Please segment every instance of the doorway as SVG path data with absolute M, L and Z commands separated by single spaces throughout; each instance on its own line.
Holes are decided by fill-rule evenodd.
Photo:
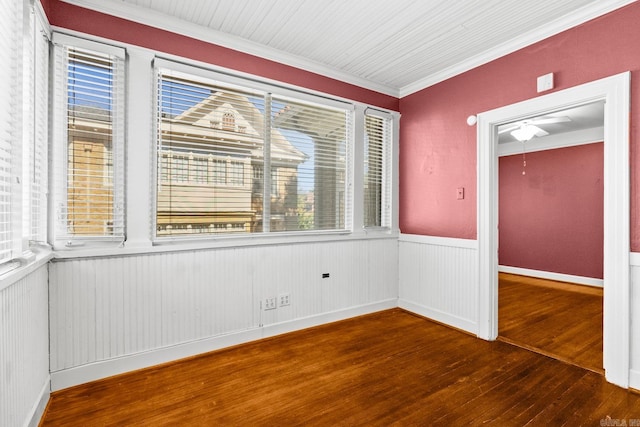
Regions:
M 498 232 L 498 163 L 497 130 L 500 125 L 530 117 L 542 115 L 549 111 L 557 111 L 601 100 L 605 102 L 604 107 L 605 126 L 604 133 L 604 238 L 603 282 L 605 291 L 604 297 L 603 360 L 606 380 L 625 388 L 629 386 L 629 338 L 630 324 L 629 297 L 630 293 L 629 270 L 629 216 L 629 104 L 630 72 L 625 72 L 617 75 L 486 112 L 478 115 L 478 269 L 479 274 L 478 301 L 478 337 L 495 341 L 498 333 Z
M 599 101 L 498 126 L 499 186 L 499 218 L 498 339 L 603 374 L 602 349 L 603 253 L 603 170 L 604 102 Z

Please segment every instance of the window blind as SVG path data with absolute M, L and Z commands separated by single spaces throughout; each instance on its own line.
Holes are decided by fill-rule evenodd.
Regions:
M 24 53 L 24 76 L 23 95 L 25 104 L 23 122 L 23 137 L 24 141 L 22 178 L 23 188 L 23 208 L 22 212 L 23 224 L 22 234 L 25 240 L 33 242 L 45 242 L 47 218 L 46 213 L 48 131 L 48 107 L 49 43 L 48 34 L 32 8 L 29 12 L 25 22 Z
M 282 215 L 285 226 L 273 230 L 343 230 L 347 228 L 346 220 L 351 214 L 349 193 L 347 192 L 348 172 L 352 126 L 352 111 L 303 102 L 290 98 L 273 95 L 272 121 L 273 125 L 271 147 L 271 165 L 278 187 L 282 190 L 277 197 L 272 197 L 272 215 Z M 287 165 L 296 164 L 296 174 L 288 173 Z
M 70 44 L 55 43 L 54 53 L 55 71 L 54 96 L 57 110 L 61 113 L 56 119 L 54 164 L 55 176 L 55 200 L 56 222 L 55 239 L 71 242 L 75 240 L 110 240 L 121 241 L 124 237 L 124 55 L 117 56 L 95 43 L 91 49 Z
M 156 214 L 155 219 L 156 237 L 201 234 L 223 234 L 262 231 L 263 210 L 261 170 L 263 166 L 264 122 L 265 97 L 264 93 L 166 69 L 158 68 L 157 123 L 158 128 Z
M 177 64 L 177 70 L 172 69 L 169 61 L 157 60 L 157 91 L 156 210 L 154 220 L 156 238 L 182 237 L 208 234 L 255 233 L 314 230 L 343 230 L 347 228 L 346 219 L 351 213 L 347 185 L 350 142 L 352 129 L 352 109 L 334 107 L 275 94 L 270 89 L 247 80 L 245 86 L 205 77 L 202 68 L 189 73 L 183 64 Z
M 19 183 L 21 164 L 20 150 L 22 143 L 22 56 L 22 46 L 23 2 L 12 0 L 0 0 L 0 61 L 3 65 L 0 69 L 0 92 L 2 96 L 0 104 L 0 264 L 10 260 L 20 249 L 20 233 L 16 231 L 22 223 L 20 216 L 21 206 L 21 196 Z
M 390 226 L 390 162 L 391 132 L 391 119 L 371 114 L 365 114 L 364 174 L 364 226 L 368 228 Z
M 34 109 L 33 123 L 34 133 L 34 139 L 31 152 L 33 160 L 30 165 L 29 176 L 31 192 L 30 225 L 30 231 L 26 234 L 31 241 L 40 242 L 47 242 L 47 203 L 48 181 L 49 110 L 49 50 L 50 42 L 48 34 L 40 20 L 35 18 L 34 39 Z

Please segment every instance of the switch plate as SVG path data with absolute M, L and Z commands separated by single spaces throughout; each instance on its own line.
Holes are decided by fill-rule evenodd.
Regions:
M 457 200 L 463 200 L 464 198 L 464 187 L 461 187 L 457 188 Z

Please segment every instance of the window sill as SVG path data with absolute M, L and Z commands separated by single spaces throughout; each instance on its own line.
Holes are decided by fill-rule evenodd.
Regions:
M 43 248 L 34 252 L 36 258 L 24 263 L 18 261 L 21 264 L 1 275 L 0 276 L 0 292 L 11 286 L 41 267 L 48 263 L 54 256 L 54 254 L 52 250 L 48 248 Z
M 116 247 L 94 246 L 87 245 L 75 248 L 54 250 L 54 260 L 100 257 L 127 256 L 160 253 L 245 247 L 269 246 L 299 244 L 384 239 L 398 239 L 400 233 L 396 230 L 388 230 L 363 230 L 359 232 L 346 232 L 342 231 L 302 234 L 283 234 L 247 236 L 225 236 L 208 239 L 190 239 L 170 240 L 155 242 L 148 241 L 142 242 L 131 242 L 127 241 L 121 246 Z

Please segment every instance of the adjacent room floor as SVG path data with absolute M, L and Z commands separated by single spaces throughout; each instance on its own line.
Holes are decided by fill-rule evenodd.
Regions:
M 596 372 L 603 373 L 603 292 L 602 288 L 572 284 L 509 274 L 499 273 L 499 335 L 501 340 L 517 345 Z
M 488 342 L 398 309 L 393 309 L 245 344 L 196 357 L 103 380 L 54 393 L 43 421 L 44 426 L 73 425 L 288 425 L 349 425 L 489 425 L 504 426 L 543 425 L 599 425 L 606 420 L 640 419 L 640 395 L 607 383 L 602 375 L 500 341 Z

